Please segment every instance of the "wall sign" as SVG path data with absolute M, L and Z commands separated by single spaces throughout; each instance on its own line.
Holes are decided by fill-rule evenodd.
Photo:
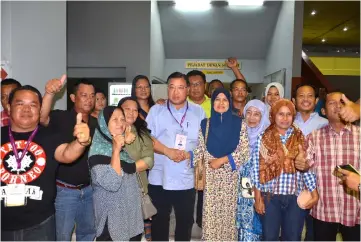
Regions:
M 225 62 L 209 61 L 186 61 L 185 64 L 185 68 L 188 69 L 229 69 L 226 64 Z M 241 69 L 241 66 L 239 62 L 238 65 L 238 69 Z

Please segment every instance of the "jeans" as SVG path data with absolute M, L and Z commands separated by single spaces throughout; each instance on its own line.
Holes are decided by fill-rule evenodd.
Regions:
M 195 189 L 183 190 L 178 190 L 174 191 L 170 190 L 164 190 L 162 186 L 150 185 L 149 183 L 148 188 L 149 194 L 151 198 L 153 203 L 157 210 L 157 214 L 152 218 L 152 231 L 151 233 L 153 241 L 169 241 L 169 232 L 170 216 L 173 206 L 176 220 L 175 236 L 174 241 L 191 241 L 191 234 L 194 221 Z
M 39 224 L 32 227 L 19 230 L 11 231 L 6 231 L 2 230 L 1 233 L 1 241 L 54 241 L 55 239 L 55 217 L 56 216 L 52 215 L 45 220 Z
M 90 241 L 94 240 L 96 232 L 95 229 L 95 220 L 93 206 L 93 197 L 92 199 L 93 190 L 91 186 L 88 186 L 80 190 L 75 189 L 71 189 L 59 186 L 57 186 L 57 194 L 55 203 L 56 213 L 56 239 L 59 241 L 70 241 L 75 223 L 76 225 L 76 241 Z
M 279 232 L 281 228 L 281 241 L 301 241 L 301 235 L 304 224 L 305 218 L 309 211 L 299 208 L 297 201 L 297 197 L 294 195 L 292 195 L 263 194 L 263 197 L 265 205 L 265 214 L 261 216 L 261 219 L 263 231 L 263 239 L 266 241 L 279 241 Z

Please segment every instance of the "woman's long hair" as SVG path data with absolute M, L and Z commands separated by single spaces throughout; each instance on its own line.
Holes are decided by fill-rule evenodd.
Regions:
M 146 121 L 139 117 L 139 115 L 140 105 L 135 97 L 123 97 L 119 102 L 117 107 L 122 108 L 120 109 L 124 110 L 121 106 L 128 100 L 136 102 L 138 111 L 138 115 L 134 123 L 133 124 L 135 127 L 138 135 L 144 142 L 143 137 L 143 136 L 147 136 L 150 137 L 150 131 L 147 127 L 147 125 Z M 125 111 L 122 112 L 125 113 Z
M 131 96 L 132 97 L 136 99 L 137 99 L 135 89 L 136 91 L 136 85 L 138 81 L 138 80 L 143 79 L 147 80 L 148 84 L 150 88 L 150 96 L 148 98 L 148 104 L 150 109 L 155 103 L 152 97 L 151 89 L 151 85 L 149 80 L 147 76 L 143 75 L 138 75 L 133 79 L 132 83 Z

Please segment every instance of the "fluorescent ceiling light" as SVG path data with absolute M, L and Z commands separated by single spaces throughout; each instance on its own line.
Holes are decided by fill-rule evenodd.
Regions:
M 201 11 L 206 11 L 211 9 L 211 7 L 210 0 L 176 0 L 175 3 L 175 8 L 180 11 L 194 12 Z
M 316 13 L 316 10 L 313 10 L 311 13 L 311 15 L 316 15 L 317 11 Z
M 231 6 L 263 6 L 264 0 L 228 0 L 228 5 Z

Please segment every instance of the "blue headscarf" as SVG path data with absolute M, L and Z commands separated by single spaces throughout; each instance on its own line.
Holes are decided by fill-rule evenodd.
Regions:
M 270 122 L 267 114 L 268 114 L 266 105 L 261 101 L 259 100 L 252 100 L 248 102 L 244 108 L 243 112 L 243 116 L 246 117 L 246 113 L 248 109 L 248 108 L 253 107 L 257 108 L 260 112 L 262 117 L 261 118 L 260 122 L 257 126 L 252 128 L 248 126 L 247 127 L 249 142 L 250 153 L 252 153 L 252 151 L 255 146 L 257 140 L 257 136 L 269 126 Z
M 206 144 L 207 149 L 210 154 L 216 158 L 220 158 L 227 155 L 232 153 L 235 150 L 239 143 L 240 132 L 241 128 L 241 118 L 237 116 L 232 114 L 232 103 L 230 93 L 229 91 L 223 88 L 218 88 L 213 92 L 211 100 L 212 107 L 210 121 L 208 137 Z M 214 110 L 214 102 L 217 97 L 221 92 L 227 97 L 229 104 L 229 109 L 225 113 L 221 114 Z M 201 123 L 201 127 L 204 138 L 206 129 L 207 119 L 203 119 Z

